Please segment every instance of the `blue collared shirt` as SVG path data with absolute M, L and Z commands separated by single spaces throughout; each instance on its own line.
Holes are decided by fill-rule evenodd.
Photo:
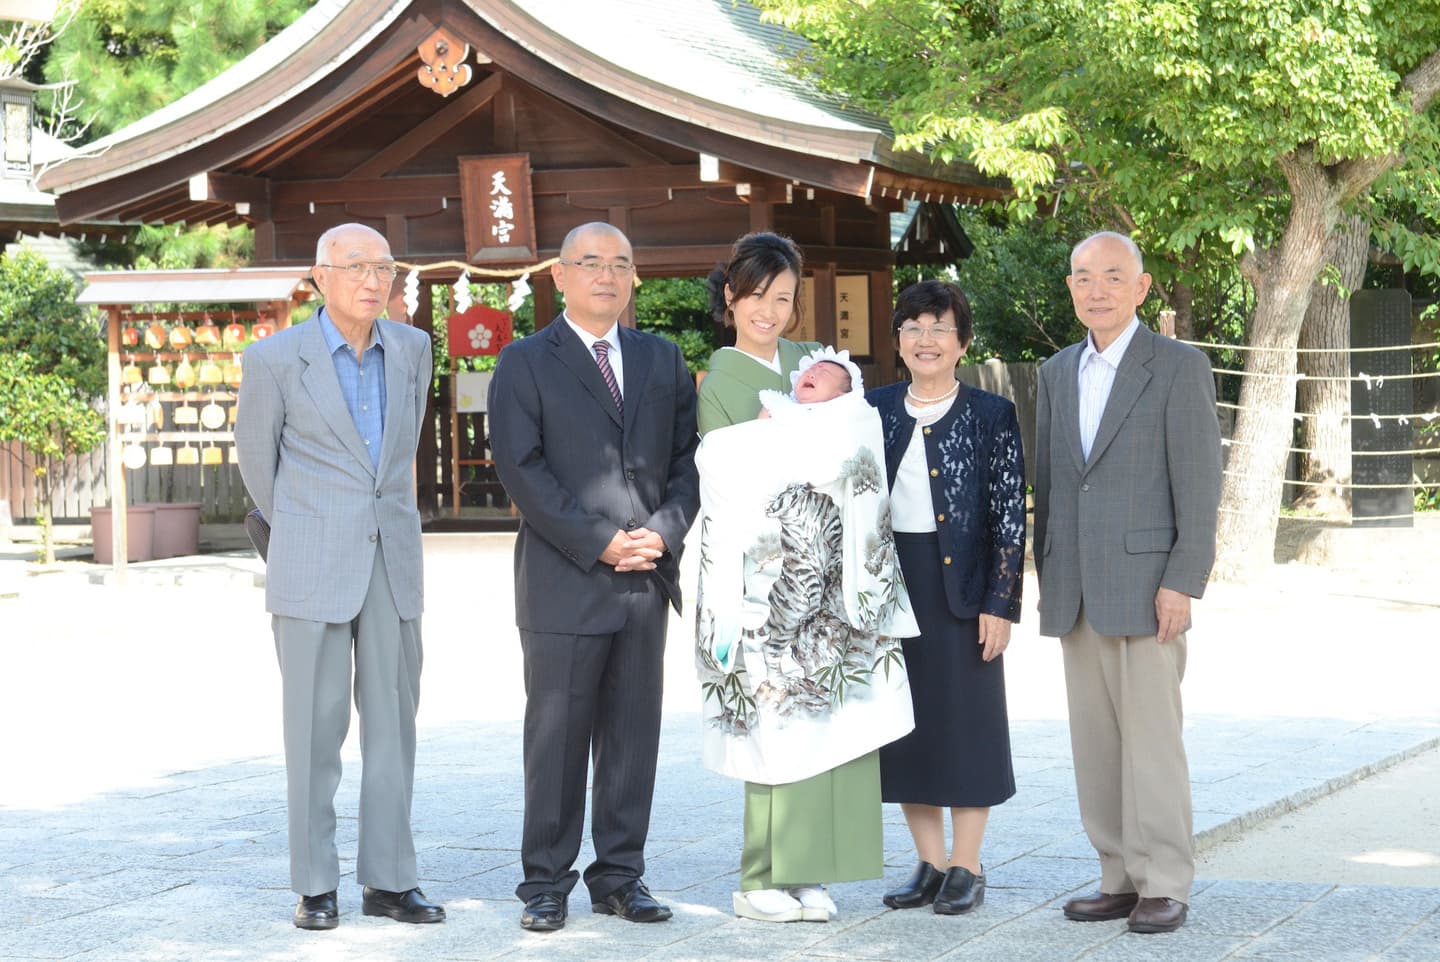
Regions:
M 370 455 L 372 466 L 378 470 L 379 459 L 383 433 L 386 396 L 384 348 L 378 321 L 373 327 L 370 345 L 359 358 L 323 308 L 316 315 L 334 364 L 341 391 L 355 426 Z

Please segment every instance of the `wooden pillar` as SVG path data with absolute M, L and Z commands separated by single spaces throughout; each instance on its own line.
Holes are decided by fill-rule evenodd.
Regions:
M 898 369 L 892 323 L 894 307 L 893 302 L 893 273 L 890 269 L 868 272 L 869 280 L 871 343 L 872 356 L 881 373 L 882 385 L 896 382 Z
M 107 398 L 108 405 L 107 426 L 107 470 L 111 511 L 111 537 L 113 584 L 124 587 L 128 582 L 128 519 L 126 482 L 117 417 L 120 409 L 121 368 L 120 363 L 120 307 L 113 305 L 102 307 L 107 319 L 107 371 L 108 375 Z
M 629 237 L 631 226 L 629 208 L 622 206 L 611 206 L 608 210 L 608 222 Z M 634 289 L 618 322 L 623 327 L 635 328 L 635 316 Z
M 529 282 L 533 291 L 535 331 L 539 331 L 551 322 L 558 312 L 556 294 L 553 278 L 548 269 L 540 273 L 532 275 Z
M 836 274 L 836 265 L 832 263 L 812 264 L 812 273 L 814 281 L 815 301 L 814 305 L 815 337 L 823 345 L 835 346 L 837 334 L 836 294 L 835 290 Z
M 271 220 L 265 220 L 254 223 L 253 228 L 255 243 L 255 260 L 257 264 L 266 265 L 275 263 L 276 259 L 275 240 L 275 223 Z
M 427 393 L 426 408 L 416 452 L 417 490 L 417 506 L 423 518 L 435 517 L 440 513 L 437 477 L 439 470 L 439 456 L 436 435 L 436 400 L 433 378 Z M 433 346 L 434 324 L 434 308 L 431 283 L 421 282 L 416 313 L 410 322 L 431 336 Z
M 773 231 L 774 221 L 774 211 L 769 202 L 768 191 L 766 187 L 752 184 L 749 199 L 750 232 Z

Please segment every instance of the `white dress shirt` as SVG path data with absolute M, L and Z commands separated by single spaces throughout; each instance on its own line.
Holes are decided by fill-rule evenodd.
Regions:
M 603 337 L 596 337 L 579 326 L 568 317 L 568 313 L 562 313 L 563 318 L 580 339 L 590 353 L 593 361 L 595 358 L 594 345 L 597 341 L 604 340 L 610 345 L 607 357 L 622 397 L 624 396 L 623 360 L 618 333 L 618 322 L 612 325 Z
M 1121 361 L 1139 326 L 1138 317 L 1132 317 L 1130 324 L 1104 351 L 1096 351 L 1092 334 L 1087 334 L 1078 367 L 1078 405 L 1080 438 L 1083 454 L 1087 461 Z

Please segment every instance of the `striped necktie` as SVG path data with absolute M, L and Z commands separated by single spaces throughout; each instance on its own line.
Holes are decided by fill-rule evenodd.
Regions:
M 619 386 L 608 358 L 608 354 L 611 346 L 607 340 L 597 340 L 593 346 L 598 368 L 615 402 L 618 411 L 623 417 L 623 400 Z

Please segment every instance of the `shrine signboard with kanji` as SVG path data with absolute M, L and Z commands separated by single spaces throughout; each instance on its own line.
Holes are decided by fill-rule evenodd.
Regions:
M 536 260 L 536 243 L 529 154 L 458 157 L 466 249 L 469 260 L 476 263 L 521 261 L 528 262 Z

